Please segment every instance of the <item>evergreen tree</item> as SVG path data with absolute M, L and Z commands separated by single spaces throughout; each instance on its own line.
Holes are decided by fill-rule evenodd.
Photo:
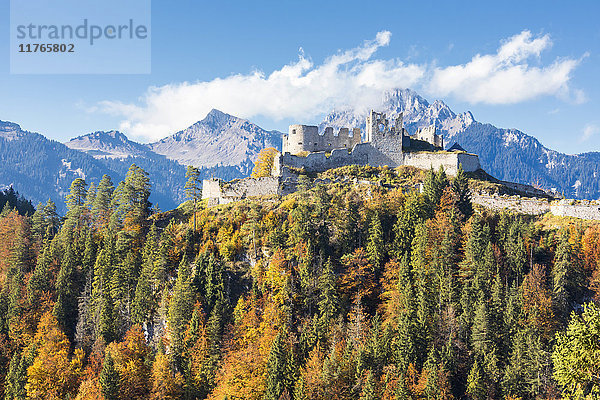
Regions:
M 36 265 L 27 285 L 27 290 L 28 302 L 32 305 L 39 305 L 39 301 L 43 293 L 50 291 L 50 284 L 49 267 L 53 260 L 52 253 L 51 243 L 47 243 L 42 250 L 38 257 Z
M 193 227 L 194 233 L 196 230 L 196 223 L 197 203 L 201 198 L 201 182 L 199 169 L 191 165 L 187 165 L 186 175 L 187 181 L 184 187 L 185 192 L 187 197 L 193 201 Z
M 265 400 L 278 400 L 286 388 L 285 386 L 286 377 L 285 375 L 287 371 L 286 367 L 289 356 L 289 351 L 285 334 L 280 330 L 272 344 L 267 362 L 266 389 L 264 397 Z
M 101 387 L 101 391 L 103 396 L 105 400 L 118 400 L 120 397 L 119 389 L 120 383 L 120 376 L 113 359 L 111 353 L 107 350 L 104 360 L 101 372 L 99 376 L 99 380 Z
M 473 364 L 467 378 L 467 388 L 466 392 L 472 400 L 483 400 L 487 399 L 487 393 L 484 375 L 481 367 L 477 359 Z
M 71 183 L 70 192 L 67 196 L 67 200 L 66 204 L 68 209 L 67 216 L 63 230 L 63 234 L 67 234 L 67 239 L 78 241 L 81 239 L 81 232 L 84 222 L 85 207 L 84 206 L 87 194 L 87 183 L 81 178 L 77 178 Z
M 321 332 L 324 332 L 332 318 L 333 318 L 337 315 L 339 308 L 339 297 L 336 286 L 336 278 L 332 268 L 331 261 L 329 258 L 323 268 L 319 281 L 319 292 L 320 292 L 318 304 L 320 316 L 320 324 L 322 328 Z
M 585 306 L 584 313 L 580 316 L 573 314 L 566 331 L 557 333 L 556 338 L 556 345 L 552 356 L 554 363 L 554 377 L 563 389 L 563 393 L 568 398 L 585 399 L 596 399 L 600 393 L 600 364 L 597 359 L 600 352 L 600 310 L 594 303 L 590 303 Z
M 567 232 L 563 231 L 560 236 L 558 246 L 556 251 L 552 273 L 552 279 L 553 295 L 552 293 L 553 306 L 557 315 L 565 322 L 570 314 L 570 290 L 572 292 L 569 272 L 572 268 L 572 252 Z
M 99 183 L 95 197 L 92 205 L 91 212 L 93 223 L 96 228 L 102 228 L 108 226 L 111 213 L 111 201 L 114 190 L 114 186 L 109 175 L 104 175 Z
M 380 219 L 377 213 L 372 217 L 369 232 L 369 236 L 367 246 L 367 252 L 370 263 L 372 264 L 376 271 L 379 271 L 383 265 L 383 261 L 385 256 L 385 252 L 383 234 L 381 223 Z
M 378 399 L 376 391 L 376 385 L 374 375 L 371 371 L 368 371 L 365 382 L 362 388 L 360 396 L 360 400 L 374 400 Z
M 41 246 L 45 236 L 46 232 L 46 222 L 44 216 L 43 207 L 44 207 L 42 203 L 39 203 L 37 206 L 35 211 L 32 217 L 32 226 L 31 230 L 34 241 L 40 246 Z
M 470 190 L 468 184 L 468 179 L 463 169 L 462 164 L 460 164 L 457 174 L 452 182 L 452 189 L 454 193 L 456 200 L 456 204 L 459 210 L 465 218 L 469 218 L 473 212 L 471 200 L 471 195 Z
M 397 220 L 393 228 L 394 236 L 394 240 L 393 247 L 397 258 L 401 259 L 407 252 L 410 256 L 411 245 L 414 238 L 414 233 L 415 227 L 419 225 L 425 218 L 426 215 L 425 204 L 422 196 L 413 193 L 406 196 L 404 203 L 397 216 Z
M 45 222 L 46 232 L 45 236 L 48 238 L 52 238 L 57 233 L 60 226 L 60 218 L 57 212 L 56 204 L 51 200 L 49 198 L 46 204 L 43 209 L 43 214 Z
M 5 400 L 25 400 L 27 394 L 26 390 L 27 376 L 27 370 L 33 363 L 36 356 L 36 349 L 35 345 L 30 345 L 19 354 L 18 352 L 14 354 L 11 360 L 6 378 L 5 391 Z
M 76 265 L 75 255 L 73 254 L 72 245 L 67 243 L 65 254 L 61 263 L 61 267 L 56 282 L 56 286 L 57 300 L 55 304 L 53 313 L 59 324 L 64 331 L 71 340 L 74 336 L 74 331 L 77 315 L 77 306 L 78 288 Z
M 169 307 L 168 318 L 169 322 L 170 334 L 173 356 L 177 366 L 181 368 L 183 365 L 182 355 L 184 350 L 184 336 L 186 328 L 192 313 L 195 301 L 194 294 L 191 284 L 189 266 L 185 256 L 180 264 L 175 285 Z

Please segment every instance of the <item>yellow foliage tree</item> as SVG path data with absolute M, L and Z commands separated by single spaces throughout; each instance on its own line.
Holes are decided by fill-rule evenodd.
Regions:
M 49 311 L 41 318 L 35 338 L 39 351 L 33 363 L 27 370 L 28 380 L 26 386 L 27 395 L 28 399 L 42 399 L 49 400 L 70 398 L 76 393 L 83 370 L 82 364 L 84 356 L 83 351 L 79 349 L 75 350 L 73 356 L 69 358 L 70 344 L 66 336 L 60 329 L 57 321 Z
M 184 380 L 182 374 L 174 370 L 167 356 L 163 354 L 156 355 L 156 358 L 152 370 L 152 390 L 150 399 L 155 400 L 172 400 L 179 399 L 182 394 Z
M 101 391 L 101 387 L 99 382 L 97 378 L 89 378 L 81 383 L 79 390 L 74 400 L 104 400 L 104 398 Z
M 271 176 L 271 172 L 274 165 L 274 161 L 276 156 L 278 152 L 274 147 L 270 147 L 264 149 L 259 153 L 253 170 L 251 176 L 253 178 L 257 178 Z
M 150 361 L 149 363 L 150 350 L 146 343 L 144 334 L 140 327 L 136 325 L 127 332 L 123 341 L 119 343 L 112 342 L 105 351 L 110 351 L 121 379 L 120 388 L 121 398 L 129 400 L 138 399 L 148 399 L 150 375 Z
M 214 400 L 229 398 L 234 399 L 259 400 L 263 398 L 267 373 L 267 361 L 273 341 L 283 321 L 283 315 L 277 306 L 271 301 L 265 297 L 258 299 L 251 297 L 247 300 L 241 299 L 236 309 L 236 318 L 235 335 L 229 347 L 229 351 L 225 356 L 222 369 L 216 379 L 217 386 L 207 399 Z M 262 314 L 259 310 L 263 310 Z

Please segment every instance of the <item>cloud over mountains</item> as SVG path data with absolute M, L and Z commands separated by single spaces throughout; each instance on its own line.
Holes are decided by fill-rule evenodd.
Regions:
M 381 31 L 374 38 L 357 47 L 330 56 L 322 64 L 316 64 L 301 51 L 298 60 L 267 74 L 261 71 L 253 71 L 247 74 L 236 74 L 207 81 L 175 83 L 158 87 L 150 87 L 135 104 L 109 100 L 102 102 L 94 109 L 123 118 L 119 129 L 139 138 L 157 140 L 192 124 L 215 107 L 244 118 L 262 116 L 276 120 L 288 118 L 307 120 L 334 109 L 365 109 L 381 102 L 381 93 L 386 90 L 407 87 L 419 89 L 431 96 L 450 96 L 469 103 L 507 104 L 520 102 L 543 96 L 552 96 L 579 101 L 584 98 L 583 92 L 569 87 L 571 76 L 581 59 L 561 58 L 543 66 L 539 58 L 541 52 L 551 47 L 552 41 L 548 35 L 534 36 L 530 31 L 524 31 L 503 41 L 495 54 L 478 54 L 465 64 L 446 66 L 435 66 L 431 63 L 407 63 L 399 59 L 378 59 L 374 57 L 378 49 L 389 44 L 392 34 L 388 31 Z M 535 65 L 528 64 L 533 60 Z

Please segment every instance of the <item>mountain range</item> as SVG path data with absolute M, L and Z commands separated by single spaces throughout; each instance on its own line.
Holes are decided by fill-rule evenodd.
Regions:
M 226 180 L 248 176 L 259 151 L 267 147 L 281 148 L 281 132 L 266 130 L 248 121 L 213 109 L 200 121 L 155 143 L 143 144 L 131 140 L 119 131 L 95 132 L 77 137 L 63 144 L 46 138 L 40 134 L 23 130 L 16 123 L 0 121 L 0 188 L 12 186 L 35 204 L 51 198 L 64 213 L 64 200 L 72 180 L 78 177 L 97 183 L 104 173 L 110 175 L 115 183 L 123 178 L 132 162 L 148 171 L 153 187 L 151 201 L 164 209 L 174 207 L 184 199 L 185 165 L 191 164 L 199 167 L 202 178 L 219 177 Z M 536 185 L 546 189 L 554 189 L 567 197 L 596 199 L 600 197 L 600 152 L 569 155 L 544 147 L 538 140 L 518 130 L 500 128 L 477 121 L 470 112 L 456 114 L 442 101 L 429 102 L 412 90 L 399 89 L 385 92 L 380 103 L 373 105 L 373 109 L 384 112 L 392 118 L 402 111 L 404 118 L 404 126 L 411 134 L 420 128 L 435 124 L 437 131 L 443 135 L 447 148 L 457 142 L 466 150 L 479 155 L 482 167 L 490 174 L 503 180 Z M 321 127 L 360 127 L 364 133 L 366 110 L 345 109 L 331 111 L 319 125 Z
M 430 103 L 414 91 L 407 89 L 398 89 L 384 93 L 380 104 L 374 105 L 373 109 L 386 113 L 388 117 L 394 118 L 402 111 L 405 128 L 412 134 L 421 128 L 435 124 L 437 133 L 443 134 L 445 144 L 447 148 L 457 143 L 469 152 L 478 154 L 483 169 L 490 174 L 502 180 L 534 185 L 547 190 L 553 190 L 570 198 L 600 199 L 600 152 L 591 152 L 574 155 L 568 155 L 545 147 L 535 138 L 515 129 L 504 129 L 488 124 L 476 121 L 471 112 L 456 114 L 443 102 L 439 100 Z M 319 127 L 331 126 L 335 128 L 351 126 L 360 127 L 364 133 L 367 110 L 346 109 L 333 111 L 324 118 Z

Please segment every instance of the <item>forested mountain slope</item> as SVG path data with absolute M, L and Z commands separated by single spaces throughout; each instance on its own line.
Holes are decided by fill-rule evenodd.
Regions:
M 569 374 L 595 366 L 579 362 L 572 346 L 587 339 L 563 335 L 572 311 L 597 298 L 600 285 L 599 225 L 574 223 L 562 229 L 542 227 L 531 217 L 472 210 L 464 175 L 450 181 L 442 172 L 426 174 L 423 194 L 372 184 L 337 183 L 314 186 L 304 179 L 301 191 L 280 199 L 256 199 L 196 210 L 197 230 L 193 230 L 191 201 L 172 211 L 152 215 L 149 207 L 150 183 L 145 170 L 133 166 L 120 184 L 105 177 L 92 192 L 80 178 L 72 183 L 64 222 L 47 206 L 28 217 L 12 212 L 0 216 L 0 376 L 4 398 L 148 399 L 275 399 L 522 398 L 560 398 L 562 389 L 581 389 L 584 396 L 599 386 L 588 374 Z M 378 169 L 376 180 L 410 179 L 410 170 Z M 600 324 L 600 316 L 588 307 L 589 324 Z

